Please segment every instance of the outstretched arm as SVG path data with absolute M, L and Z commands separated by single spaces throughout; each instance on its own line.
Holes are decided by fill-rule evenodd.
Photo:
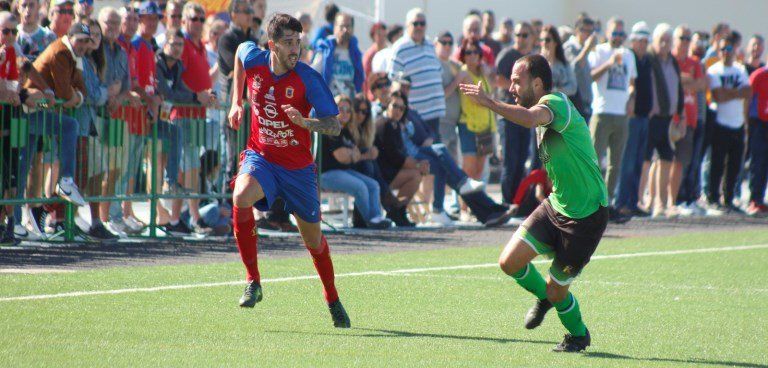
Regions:
M 289 104 L 281 106 L 293 123 L 306 129 L 322 134 L 334 136 L 338 136 L 341 131 L 341 124 L 339 121 L 337 116 L 331 116 L 320 118 L 304 118 L 299 111 Z
M 539 106 L 535 106 L 529 109 L 518 105 L 507 104 L 492 98 L 483 91 L 481 80 L 477 85 L 471 84 L 460 84 L 459 87 L 462 93 L 469 97 L 476 103 L 482 106 L 486 107 L 514 123 L 524 127 L 529 128 L 547 124 L 552 120 L 551 112 L 546 108 Z

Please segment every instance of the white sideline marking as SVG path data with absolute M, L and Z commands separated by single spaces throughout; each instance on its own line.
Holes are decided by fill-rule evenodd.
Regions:
M 243 285 L 243 280 L 224 282 L 204 283 L 137 288 L 69 292 L 65 293 L 18 296 L 0 298 L 0 302 L 51 299 L 58 298 L 131 293 L 142 292 L 150 292 L 208 287 Z M 768 248 L 768 243 L 755 245 L 720 247 L 679 250 L 644 252 L 593 256 L 591 260 L 630 258 L 639 257 L 672 255 L 750 250 Z M 378 275 L 404 274 L 425 272 L 499 267 L 497 263 L 483 263 L 485 264 L 463 265 L 404 269 L 385 271 L 369 271 L 338 274 L 335 277 L 348 277 Z M 318 279 L 318 275 L 306 275 L 289 277 L 265 279 L 261 283 L 273 283 L 304 280 Z M 549 260 L 540 260 L 533 263 L 542 263 L 549 262 Z

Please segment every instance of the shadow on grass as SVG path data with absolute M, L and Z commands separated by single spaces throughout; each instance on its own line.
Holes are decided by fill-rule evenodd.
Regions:
M 663 358 L 645 358 L 628 356 L 604 352 L 585 352 L 584 357 L 611 359 L 657 362 L 663 362 L 700 365 L 710 365 L 734 367 L 755 368 L 768 368 L 768 365 L 753 363 L 736 362 L 699 359 L 685 359 Z
M 343 333 L 332 333 L 314 332 L 269 330 L 264 332 L 273 333 L 298 334 L 305 335 L 338 336 L 359 337 L 382 338 L 431 338 L 446 339 L 466 341 L 492 342 L 499 343 L 526 343 L 556 345 L 555 341 L 532 340 L 522 339 L 500 338 L 477 336 L 458 335 L 420 332 L 365 328 L 359 327 L 354 327 L 350 330 L 357 331 L 364 331 L 368 333 L 351 335 Z

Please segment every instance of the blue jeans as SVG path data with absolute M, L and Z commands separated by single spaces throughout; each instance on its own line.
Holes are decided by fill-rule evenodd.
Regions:
M 512 203 L 516 191 L 525 174 L 525 164 L 529 156 L 529 143 L 531 139 L 531 129 L 525 128 L 507 120 L 502 119 L 504 128 L 504 134 L 505 138 L 503 144 L 504 163 L 501 177 L 501 190 L 504 203 Z
M 213 202 L 199 208 L 199 212 L 202 220 L 206 226 L 211 227 L 223 226 L 228 225 L 232 225 L 232 216 L 225 217 L 221 215 L 220 210 L 220 206 L 230 207 L 226 202 L 221 205 L 215 202 Z
M 705 130 L 705 126 L 704 121 L 699 120 L 694 131 L 693 146 L 693 150 L 690 164 L 684 169 L 683 176 L 683 180 L 678 195 L 678 204 L 690 204 L 694 202 L 699 198 L 701 191 L 700 175 L 703 158 L 703 154 Z
M 354 170 L 363 174 L 368 177 L 373 178 L 379 185 L 380 193 L 391 192 L 389 184 L 383 176 L 381 172 L 381 169 L 376 160 L 363 160 L 356 163 L 353 168 Z M 364 152 L 363 153 L 367 152 L 367 148 Z
M 752 117 L 749 127 L 749 142 L 751 162 L 750 167 L 750 182 L 751 200 L 759 204 L 763 204 L 766 190 L 766 182 L 768 178 L 768 123 Z
M 615 200 L 614 206 L 617 208 L 626 208 L 632 210 L 637 209 L 639 186 L 643 162 L 647 148 L 649 119 L 646 117 L 638 117 L 636 116 L 629 119 L 629 133 L 622 160 L 618 186 L 616 190 L 617 194 Z
M 433 119 L 425 120 L 424 123 L 431 129 L 433 138 L 435 143 L 442 143 L 442 141 L 440 133 L 440 120 L 439 118 L 435 118 Z
M 38 111 L 27 116 L 29 127 L 29 133 L 28 142 L 25 148 L 21 153 L 22 157 L 20 168 L 21 178 L 19 188 L 25 188 L 27 174 L 31 158 L 37 145 L 38 138 L 43 135 L 48 136 L 59 136 L 60 140 L 58 144 L 59 149 L 60 173 L 61 177 L 74 177 L 76 162 L 76 152 L 79 127 L 79 122 L 70 116 L 44 111 Z
M 373 179 L 354 170 L 349 169 L 345 170 L 330 170 L 321 174 L 321 188 L 328 190 L 338 191 L 350 194 L 355 198 L 355 204 L 358 210 L 366 222 L 382 214 L 379 187 L 378 183 Z
M 434 175 L 433 212 L 441 212 L 445 209 L 443 207 L 445 195 L 445 188 L 446 184 L 456 191 L 466 179 L 467 175 L 458 166 L 451 156 L 447 148 L 444 144 L 434 144 L 427 147 L 419 147 L 419 153 L 414 157 L 419 160 L 428 160 L 430 164 L 430 172 Z

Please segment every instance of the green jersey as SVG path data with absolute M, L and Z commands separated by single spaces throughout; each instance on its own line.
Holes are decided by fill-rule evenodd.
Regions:
M 607 189 L 599 168 L 596 152 L 585 120 L 577 111 L 565 94 L 559 92 L 543 96 L 539 101 L 539 105 L 551 110 L 552 120 L 547 124 L 537 127 L 537 137 L 539 157 L 553 183 L 553 190 L 549 197 L 552 207 L 558 212 L 570 218 L 581 219 L 593 214 L 601 206 L 607 206 Z

